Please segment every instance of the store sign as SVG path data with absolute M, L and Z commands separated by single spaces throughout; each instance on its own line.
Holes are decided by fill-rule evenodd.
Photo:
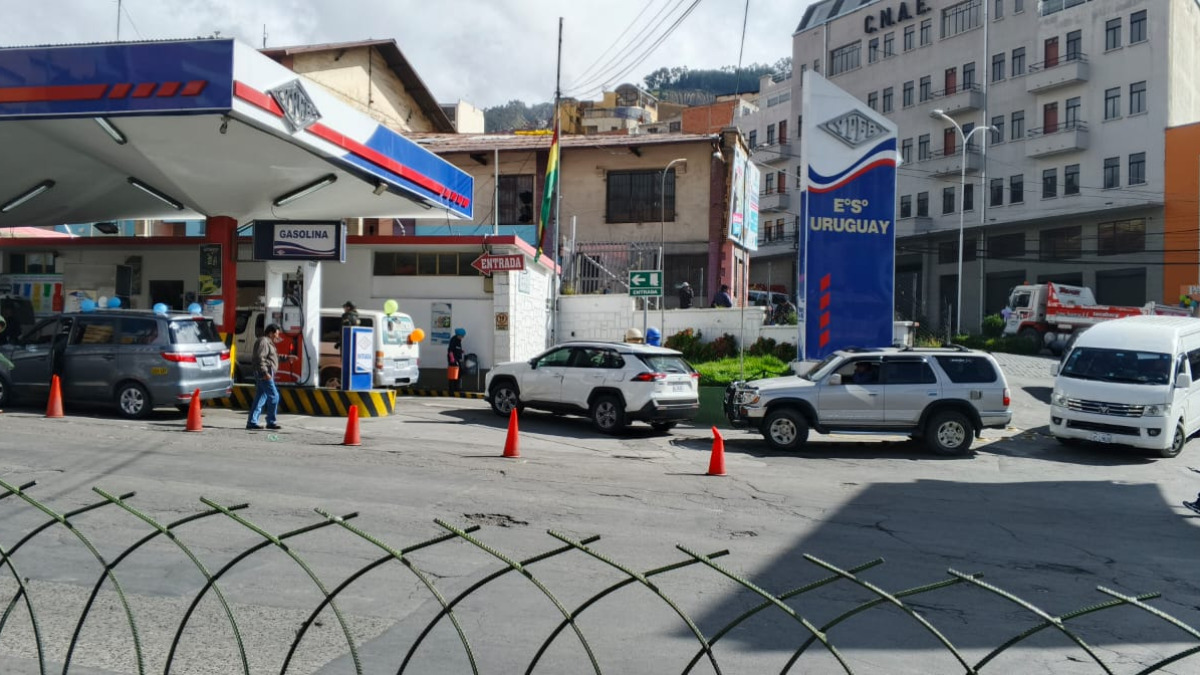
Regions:
M 254 221 L 253 226 L 253 247 L 255 260 L 300 260 L 345 262 L 346 238 L 346 227 L 343 221 Z
M 911 2 L 903 1 L 896 6 L 880 9 L 877 15 L 870 13 L 864 18 L 864 32 L 873 33 L 881 29 L 885 29 L 910 20 L 920 15 L 927 14 L 933 11 L 924 0 L 915 0 Z M 913 10 L 909 11 L 911 5 Z
M 894 288 L 895 221 L 897 152 L 896 127 L 887 119 L 866 108 L 860 101 L 815 72 L 804 72 L 803 127 L 801 137 L 803 192 L 801 207 L 803 230 L 799 256 L 802 358 L 818 359 L 846 346 L 883 347 L 892 343 Z
M 321 114 L 300 81 L 296 79 L 268 91 L 282 110 L 284 119 L 293 133 L 307 128 L 321 119 Z

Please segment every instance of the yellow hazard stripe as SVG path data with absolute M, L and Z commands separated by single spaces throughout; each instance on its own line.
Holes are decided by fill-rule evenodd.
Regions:
M 337 390 L 310 388 L 280 387 L 280 408 L 283 412 L 309 415 L 346 417 L 351 405 L 357 406 L 361 417 L 380 417 L 392 414 L 395 410 L 396 392 L 389 390 L 358 391 L 346 392 Z M 252 385 L 234 385 L 232 394 L 228 397 L 207 401 L 208 406 L 248 410 L 253 403 L 256 388 Z

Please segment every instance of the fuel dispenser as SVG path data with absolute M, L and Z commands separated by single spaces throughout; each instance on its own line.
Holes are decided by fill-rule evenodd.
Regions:
M 298 264 L 294 262 L 266 261 L 266 308 L 267 322 L 279 324 L 281 336 L 276 345 L 280 360 L 276 383 L 306 386 L 318 386 L 315 375 L 318 371 L 319 354 L 320 301 L 321 273 L 320 262 L 305 261 Z M 287 355 L 295 355 L 295 359 L 286 359 Z

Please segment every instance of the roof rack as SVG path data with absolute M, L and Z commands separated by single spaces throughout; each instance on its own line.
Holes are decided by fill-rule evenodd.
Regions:
M 944 343 L 938 347 L 915 347 L 908 345 L 903 346 L 899 351 L 908 352 L 923 350 L 930 351 L 942 349 L 952 349 L 959 352 L 968 352 L 972 350 L 964 345 L 953 343 Z

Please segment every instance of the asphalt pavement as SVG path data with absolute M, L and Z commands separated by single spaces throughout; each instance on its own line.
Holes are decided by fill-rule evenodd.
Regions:
M 1062 448 L 1044 434 L 1052 358 L 998 355 L 1013 393 L 1014 426 L 987 432 L 968 458 L 938 458 L 904 437 L 817 436 L 799 453 L 773 453 L 754 432 L 724 433 L 726 477 L 707 475 L 714 444 L 709 429 L 679 428 L 668 436 L 637 424 L 618 438 L 597 434 L 584 419 L 528 412 L 519 421 L 519 459 L 502 458 L 508 424 L 475 399 L 403 398 L 391 418 L 362 420 L 362 447 L 341 446 L 346 420 L 284 415 L 282 433 L 246 432 L 244 412 L 206 409 L 203 432 L 186 433 L 184 416 L 163 410 L 145 421 L 121 421 L 105 410 L 68 410 L 66 419 L 44 419 L 37 410 L 11 409 L 0 415 L 0 479 L 15 486 L 36 480 L 28 494 L 61 513 L 102 499 L 92 488 L 137 493 L 128 503 L 164 523 L 207 509 L 201 496 L 221 505 L 247 504 L 244 524 L 222 514 L 177 526 L 178 539 L 212 572 L 269 535 L 329 522 L 313 508 L 337 515 L 358 514 L 351 523 L 378 538 L 374 544 L 337 525 L 306 533 L 239 562 L 221 587 L 245 639 L 251 672 L 278 672 L 291 642 L 322 593 L 288 554 L 299 555 L 328 590 L 381 557 L 382 547 L 412 547 L 457 528 L 478 526 L 478 545 L 461 538 L 405 553 L 411 568 L 395 563 L 360 577 L 339 598 L 364 672 L 396 672 L 402 657 L 436 614 L 437 600 L 411 570 L 420 570 L 447 599 L 504 565 L 563 546 L 562 540 L 598 536 L 590 554 L 575 549 L 527 566 L 529 574 L 506 577 L 463 601 L 458 618 L 481 672 L 524 672 L 562 616 L 541 588 L 572 609 L 625 577 L 613 564 L 641 572 L 691 559 L 686 551 L 729 555 L 652 577 L 653 591 L 639 583 L 597 601 L 577 623 L 603 673 L 682 672 L 698 645 L 689 627 L 653 590 L 666 594 L 709 637 L 760 598 L 727 574 L 779 595 L 830 575 L 822 563 L 845 569 L 883 559 L 854 579 L 894 592 L 973 573 L 1054 615 L 1112 599 L 1099 586 L 1123 593 L 1161 592 L 1150 606 L 1200 627 L 1200 519 L 1179 505 L 1200 489 L 1200 443 L 1170 461 L 1115 447 Z M 28 588 L 52 670 L 60 671 L 74 626 L 101 569 L 78 532 L 108 561 L 149 532 L 149 525 L 114 505 L 73 516 L 74 532 L 54 525 L 11 556 Z M 160 539 L 122 560 L 115 571 L 138 619 L 146 670 L 162 672 L 172 635 L 204 578 L 177 546 Z M 895 609 L 880 606 L 823 632 L 856 673 L 917 674 L 964 672 L 934 634 Z M 1027 609 L 968 582 L 905 599 L 971 662 L 1042 619 Z M 1138 609 L 1124 606 L 1070 620 L 1090 646 L 1119 672 L 1134 672 L 1200 641 Z M 776 609 L 727 634 L 712 648 L 724 672 L 778 672 L 810 633 L 796 618 Z M 70 673 L 138 673 L 124 612 L 108 584 L 81 634 Z M 242 673 L 227 621 L 218 606 L 207 600 L 180 642 L 177 673 Z M 982 672 L 1103 673 L 1081 647 L 1053 629 L 990 660 Z M 355 673 L 338 618 L 326 610 L 294 655 L 292 672 Z M 817 627 L 875 594 L 844 579 L 789 600 L 789 608 Z M 471 673 L 456 632 L 443 622 L 416 651 L 408 673 Z M 29 619 L 20 602 L 0 634 L 0 671 L 37 673 Z M 596 673 L 581 642 L 570 628 L 540 657 L 535 673 Z M 48 516 L 15 496 L 0 500 L 0 543 L 6 550 Z M 797 661 L 795 673 L 846 673 L 819 643 Z M 1196 656 L 1162 668 L 1165 673 L 1199 673 Z M 704 657 L 693 672 L 716 672 Z

